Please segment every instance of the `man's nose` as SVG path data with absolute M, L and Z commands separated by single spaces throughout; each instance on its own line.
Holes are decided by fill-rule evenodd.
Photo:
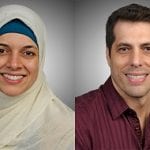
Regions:
M 135 50 L 134 52 L 133 50 L 131 57 L 130 58 L 131 66 L 138 67 L 142 66 L 143 62 L 143 58 L 144 59 L 141 51 L 139 50 Z

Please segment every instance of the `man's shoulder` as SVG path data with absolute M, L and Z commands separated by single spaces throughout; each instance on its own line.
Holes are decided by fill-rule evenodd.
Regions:
M 100 89 L 95 89 L 97 90 L 93 90 L 86 93 L 82 95 L 75 98 L 75 101 L 76 107 L 87 107 L 92 105 L 97 101 L 101 101 L 102 98 L 101 91 Z

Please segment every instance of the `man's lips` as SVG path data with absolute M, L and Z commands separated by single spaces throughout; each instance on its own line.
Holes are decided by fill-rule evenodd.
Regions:
M 143 73 L 142 74 L 140 73 L 141 74 L 135 73 L 128 73 L 126 74 L 125 74 L 129 82 L 133 83 L 134 84 L 139 84 L 145 81 L 145 80 L 148 75 L 149 74 Z

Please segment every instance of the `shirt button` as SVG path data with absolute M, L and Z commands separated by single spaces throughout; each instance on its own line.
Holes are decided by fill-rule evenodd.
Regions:
M 140 130 L 140 128 L 138 127 L 134 128 L 137 130 Z

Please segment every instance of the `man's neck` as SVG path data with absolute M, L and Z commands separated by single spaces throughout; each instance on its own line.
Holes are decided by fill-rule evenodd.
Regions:
M 150 112 L 150 108 L 149 110 L 150 106 L 150 100 L 147 98 L 128 98 L 124 99 L 128 106 L 136 112 L 137 114 L 138 119 L 139 119 L 142 132 L 143 132 L 144 129 L 148 118 L 149 118 Z
M 148 118 L 149 118 L 150 112 L 150 91 L 144 94 L 146 95 L 139 97 L 129 95 L 124 91 L 119 88 L 113 79 L 112 80 L 113 85 L 118 92 L 130 108 L 134 110 L 135 111 L 140 122 L 141 128 L 143 130 L 144 130 L 145 124 L 146 123 Z

